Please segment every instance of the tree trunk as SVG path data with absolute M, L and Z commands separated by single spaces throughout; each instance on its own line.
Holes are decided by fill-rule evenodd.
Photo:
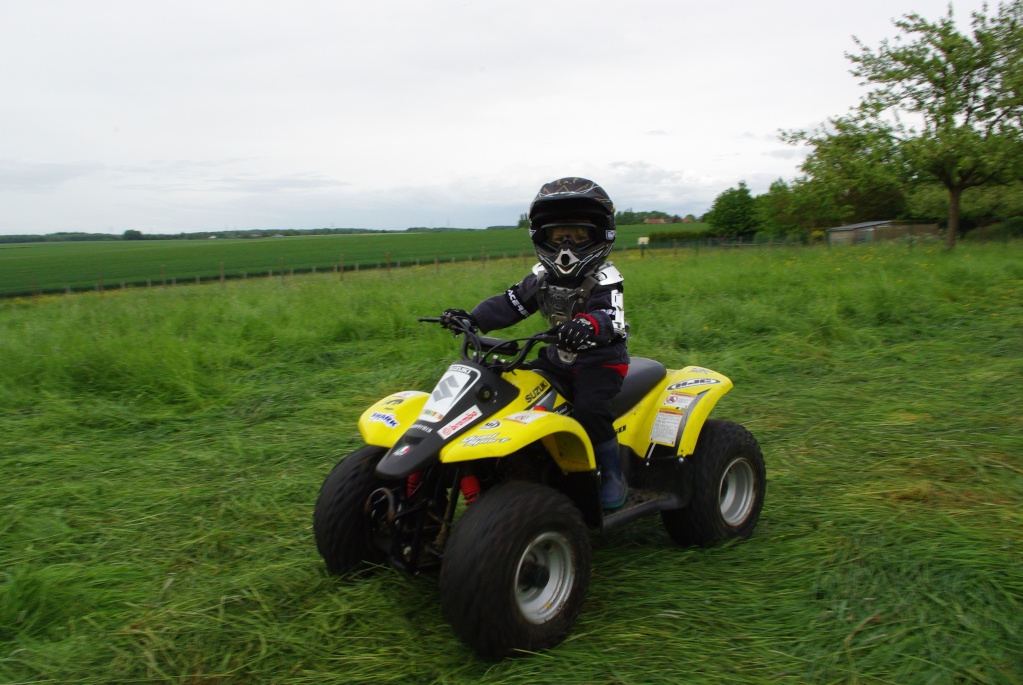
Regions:
M 955 246 L 960 224 L 960 201 L 962 192 L 962 188 L 956 187 L 949 187 L 949 210 L 946 241 L 945 248 L 949 250 L 953 249 Z

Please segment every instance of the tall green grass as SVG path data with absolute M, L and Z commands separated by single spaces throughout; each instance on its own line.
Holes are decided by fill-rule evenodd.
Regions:
M 568 642 L 545 654 L 493 664 L 476 658 L 456 640 L 441 618 L 435 577 L 407 578 L 386 568 L 368 577 L 326 577 L 311 536 L 311 510 L 320 482 L 334 462 L 359 444 L 354 421 L 369 402 L 400 388 L 428 389 L 457 351 L 450 335 L 414 320 L 452 306 L 468 307 L 519 279 L 528 267 L 520 260 L 329 275 L 0 300 L 0 683 L 762 683 L 1018 683 L 1023 677 L 1023 456 L 1023 245 L 1003 246 L 962 246 L 953 254 L 925 246 L 628 253 L 615 259 L 625 275 L 632 354 L 659 358 L 670 366 L 703 364 L 729 375 L 737 384 L 714 413 L 745 424 L 761 441 L 768 464 L 768 495 L 760 525 L 749 542 L 707 550 L 674 548 L 655 517 L 595 538 L 593 581 L 583 614 Z

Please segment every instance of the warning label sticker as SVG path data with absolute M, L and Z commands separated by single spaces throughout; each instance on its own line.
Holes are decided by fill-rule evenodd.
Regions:
M 664 445 L 672 446 L 676 443 L 685 414 L 684 412 L 672 409 L 660 409 L 655 418 L 651 431 L 650 438 L 651 442 Z
M 668 394 L 663 403 L 664 406 L 670 406 L 682 409 L 686 409 L 692 404 L 696 396 L 685 393 L 677 392 L 672 392 Z

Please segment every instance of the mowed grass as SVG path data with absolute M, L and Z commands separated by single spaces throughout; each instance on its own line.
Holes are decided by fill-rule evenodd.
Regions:
M 328 578 L 314 548 L 310 518 L 319 483 L 335 462 L 360 444 L 354 421 L 369 402 L 400 388 L 428 389 L 457 352 L 454 338 L 415 319 L 472 304 L 518 280 L 528 267 L 518 260 L 329 275 L 4 300 L 0 308 L 0 683 L 1020 683 L 1023 668 L 1023 245 L 961 246 L 951 253 L 919 243 L 842 249 L 704 250 L 620 255 L 634 355 L 656 357 L 670 366 L 702 364 L 728 374 L 737 384 L 713 414 L 747 425 L 763 446 L 768 468 L 767 499 L 759 527 L 748 542 L 706 550 L 675 548 L 654 517 L 596 537 L 589 597 L 571 638 L 553 651 L 497 663 L 480 660 L 458 642 L 441 617 L 435 575 L 409 579 L 388 568 L 369 575 Z
M 0 297 L 42 293 L 154 285 L 248 277 L 313 272 L 396 267 L 439 262 L 466 261 L 513 257 L 532 253 L 525 230 L 499 229 L 272 237 L 257 239 L 218 239 L 69 242 L 0 244 Z M 620 226 L 618 248 L 636 247 L 638 237 L 664 226 Z M 694 231 L 705 224 L 678 224 Z

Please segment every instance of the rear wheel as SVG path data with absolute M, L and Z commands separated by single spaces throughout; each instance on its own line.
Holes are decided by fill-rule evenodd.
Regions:
M 761 450 L 753 435 L 742 426 L 728 421 L 710 420 L 703 426 L 694 454 L 686 459 L 693 467 L 693 494 L 689 505 L 683 509 L 662 512 L 662 521 L 673 540 L 682 545 L 710 546 L 731 539 L 747 539 L 758 522 L 764 499 L 766 486 L 766 470 Z
M 588 532 L 578 509 L 566 496 L 546 486 L 532 483 L 513 482 L 494 487 L 469 508 L 454 528 L 446 547 L 440 578 L 441 600 L 444 614 L 458 636 L 476 652 L 492 658 L 501 658 L 519 651 L 535 651 L 554 646 L 565 638 L 581 609 L 589 586 L 591 554 Z
M 374 541 L 375 532 L 383 531 L 383 522 L 376 520 L 366 505 L 371 493 L 388 484 L 375 475 L 375 467 L 386 451 L 381 447 L 365 446 L 344 457 L 330 472 L 321 487 L 314 511 L 314 532 L 317 548 L 329 571 L 334 574 L 345 573 L 365 562 L 380 563 L 385 560 L 385 553 Z

